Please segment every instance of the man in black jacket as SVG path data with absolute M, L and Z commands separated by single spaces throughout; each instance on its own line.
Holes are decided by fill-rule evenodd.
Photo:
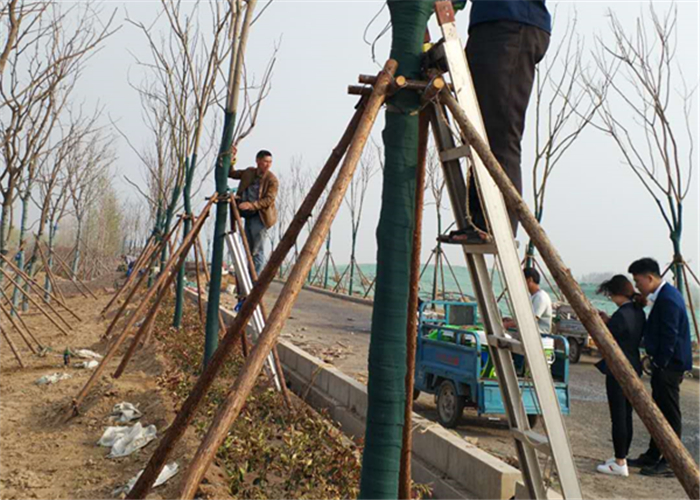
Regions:
M 646 351 L 652 362 L 652 373 L 651 382 L 653 399 L 679 438 L 681 437 L 682 419 L 679 399 L 680 395 L 680 385 L 683 380 L 685 371 L 692 369 L 692 354 L 689 322 L 683 297 L 679 291 L 670 284 L 662 280 L 658 263 L 650 258 L 643 258 L 632 263 L 628 270 L 633 276 L 637 289 L 652 302 L 653 306 L 644 328 L 644 339 Z M 642 466 L 641 474 L 653 476 L 674 476 L 653 439 L 649 443 L 649 449 L 636 459 L 628 460 L 629 466 Z

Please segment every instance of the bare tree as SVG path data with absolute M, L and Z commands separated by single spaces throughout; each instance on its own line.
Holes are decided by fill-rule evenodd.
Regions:
M 67 127 L 61 127 L 61 136 L 51 148 L 49 154 L 45 155 L 37 175 L 38 199 L 34 198 L 34 203 L 40 210 L 38 230 L 35 235 L 36 244 L 32 255 L 27 264 L 27 274 L 32 275 L 34 266 L 38 257 L 38 247 L 48 227 L 48 244 L 47 265 L 52 269 L 54 257 L 53 253 L 54 241 L 60 220 L 66 215 L 70 199 L 67 169 L 67 162 L 70 155 L 89 135 L 96 132 L 97 122 L 100 115 L 99 109 L 95 110 L 94 114 L 87 116 L 83 115 L 82 108 L 77 111 L 69 114 Z M 48 300 L 51 287 L 48 272 L 45 278 L 45 287 Z
M 683 223 L 683 203 L 691 184 L 693 165 L 694 139 L 690 123 L 695 88 L 688 89 L 680 66 L 675 59 L 677 39 L 677 6 L 671 5 L 661 17 L 650 3 L 647 17 L 641 12 L 632 32 L 627 32 L 612 10 L 608 14 L 613 44 L 598 38 L 594 58 L 603 77 L 597 81 L 589 77 L 589 89 L 598 107 L 596 127 L 613 139 L 628 166 L 654 201 L 668 229 L 673 251 L 672 267 L 677 288 L 686 293 L 684 275 L 685 270 L 681 247 Z
M 360 160 L 359 172 L 358 170 L 350 183 L 349 190 L 344 199 L 346 205 L 350 213 L 351 219 L 351 252 L 349 265 L 348 294 L 352 295 L 354 289 L 355 273 L 356 269 L 360 275 L 361 283 L 365 292 L 370 285 L 370 283 L 362 273 L 356 258 L 357 239 L 362 218 L 364 205 L 368 188 L 371 180 L 379 171 L 377 158 L 374 150 L 368 148 L 363 154 Z
M 577 32 L 577 18 L 575 12 L 568 17 L 563 33 L 562 39 L 558 46 L 549 50 L 545 58 L 536 68 L 534 96 L 535 104 L 535 151 L 532 178 L 535 217 L 540 223 L 543 217 L 548 184 L 552 174 L 566 153 L 576 141 L 595 115 L 600 103 L 590 99 L 583 77 L 587 70 L 583 57 L 584 49 L 584 42 Z M 534 266 L 534 244 L 530 241 L 526 250 L 526 267 Z M 555 12 L 555 22 L 558 17 Z
M 26 174 L 27 169 L 35 168 L 44 150 L 52 130 L 69 93 L 87 61 L 114 31 L 112 27 L 114 14 L 105 22 L 101 20 L 99 11 L 93 4 L 77 4 L 66 9 L 59 3 L 46 1 L 30 2 L 14 0 L 0 8 L 3 26 L 7 28 L 7 38 L 0 54 L 0 132 L 2 138 L 2 154 L 5 166 L 0 175 L 0 189 L 3 199 L 0 227 L 0 251 L 6 253 L 6 245 L 10 227 L 12 205 L 22 180 L 31 180 Z M 31 193 L 31 181 L 25 184 Z M 67 19 L 69 13 L 72 17 L 69 23 Z
M 78 272 L 81 254 L 81 249 L 85 247 L 83 240 L 83 231 L 85 223 L 94 203 L 102 193 L 105 183 L 104 179 L 115 159 L 111 138 L 99 132 L 92 135 L 89 139 L 73 149 L 69 157 L 67 166 L 69 190 L 74 214 L 77 224 L 72 263 L 72 272 L 74 277 Z

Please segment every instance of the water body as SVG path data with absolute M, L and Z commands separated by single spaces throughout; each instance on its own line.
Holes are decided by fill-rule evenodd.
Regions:
M 474 297 L 473 289 L 467 268 L 463 266 L 453 266 L 451 271 L 446 264 L 442 273 L 438 268 L 437 279 L 438 294 L 442 293 L 444 280 L 444 290 L 449 294 L 458 299 L 460 290 L 466 295 Z M 610 301 L 604 297 L 596 294 L 598 284 L 580 283 L 582 289 L 587 297 L 596 308 L 610 314 L 616 311 L 616 306 Z M 435 266 L 431 264 L 423 268 L 423 273 L 420 283 L 420 297 L 425 300 L 431 300 L 435 277 Z M 360 264 L 361 273 L 371 282 L 376 274 L 376 264 Z M 370 283 L 364 282 L 364 289 L 360 274 L 356 270 L 354 281 L 354 293 L 364 294 Z M 503 289 L 497 272 L 493 275 L 494 291 L 498 298 Z M 556 300 L 556 295 L 547 283 L 542 283 L 543 288 L 549 293 L 553 301 Z M 508 308 L 506 302 L 502 299 L 500 306 L 503 313 L 508 315 Z M 700 308 L 696 308 L 696 317 L 700 318 Z M 342 274 L 346 267 L 340 266 L 338 271 Z M 370 298 L 373 294 L 373 288 L 366 294 Z M 330 282 L 334 287 L 335 283 L 331 276 Z M 349 272 L 344 279 L 347 284 Z

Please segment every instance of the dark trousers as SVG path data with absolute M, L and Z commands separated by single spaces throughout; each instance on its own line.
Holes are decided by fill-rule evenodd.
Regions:
M 633 409 L 631 405 L 624 395 L 621 387 L 612 375 L 606 375 L 606 389 L 612 425 L 612 435 L 614 448 L 615 458 L 620 459 L 626 459 L 629 451 L 633 436 Z
M 684 373 L 655 368 L 652 373 L 651 381 L 652 393 L 652 397 L 664 416 L 679 438 L 681 437 L 682 427 L 682 418 L 680 406 L 680 386 L 684 377 Z M 661 452 L 652 438 L 646 453 L 650 458 L 657 460 L 661 458 Z
M 467 57 L 491 150 L 518 191 L 522 194 L 521 155 L 521 141 L 524 129 L 526 111 L 533 86 L 536 65 L 544 56 L 549 44 L 550 34 L 533 26 L 511 21 L 500 21 L 478 24 L 470 29 L 466 50 Z M 470 182 L 469 208 L 473 223 L 481 229 L 487 229 L 474 182 Z M 509 213 L 514 235 L 517 231 L 517 218 L 513 213 Z

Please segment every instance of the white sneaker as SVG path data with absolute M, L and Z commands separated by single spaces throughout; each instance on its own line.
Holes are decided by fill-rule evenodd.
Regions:
M 620 466 L 614 460 L 611 462 L 607 462 L 596 467 L 598 472 L 604 474 L 617 476 L 628 477 L 629 473 L 628 466 L 626 465 Z

